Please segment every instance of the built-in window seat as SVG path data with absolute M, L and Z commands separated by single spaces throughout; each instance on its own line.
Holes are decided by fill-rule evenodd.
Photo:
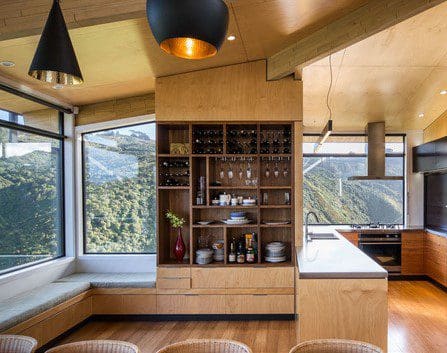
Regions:
M 156 277 L 155 273 L 78 273 L 62 278 L 55 282 L 51 283 L 0 302 L 0 332 L 20 334 L 31 336 L 38 340 L 40 347 L 94 314 L 156 314 L 156 296 L 155 281 Z

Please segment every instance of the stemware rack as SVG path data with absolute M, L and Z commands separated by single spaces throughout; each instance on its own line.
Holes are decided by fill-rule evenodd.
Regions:
M 295 218 L 294 205 L 294 162 L 293 125 L 289 122 L 261 123 L 157 123 L 157 158 L 158 172 L 157 189 L 158 227 L 157 231 L 158 245 L 158 265 L 210 266 L 254 266 L 262 264 L 268 266 L 288 266 L 293 264 Z M 227 263 L 231 239 L 237 239 L 247 233 L 256 233 L 258 245 L 258 254 L 254 264 L 239 264 Z M 165 217 L 166 210 L 171 210 L 185 219 L 186 223 L 182 230 L 187 253 L 182 264 L 177 263 L 173 254 L 173 249 L 177 235 L 170 227 Z M 210 246 L 217 240 L 224 242 L 224 261 L 201 265 L 195 264 L 195 252 L 204 241 Z M 272 241 L 280 241 L 286 244 L 287 261 L 278 263 L 265 262 L 265 246 Z M 243 225 L 225 224 L 221 220 L 228 219 L 232 211 L 244 211 L 252 222 Z M 227 203 L 218 203 L 222 194 L 230 195 Z M 240 200 L 256 200 L 255 204 L 241 205 Z M 213 223 L 205 225 L 197 222 L 211 219 Z M 277 224 L 273 221 L 289 221 L 285 224 Z M 181 145 L 180 149 L 172 148 Z

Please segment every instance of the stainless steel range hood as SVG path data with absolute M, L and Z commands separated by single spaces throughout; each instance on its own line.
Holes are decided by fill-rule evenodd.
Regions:
M 375 122 L 373 123 L 368 123 L 367 128 L 368 152 L 368 171 L 366 176 L 353 176 L 348 178 L 348 180 L 403 180 L 403 176 L 386 176 L 385 173 L 385 122 Z

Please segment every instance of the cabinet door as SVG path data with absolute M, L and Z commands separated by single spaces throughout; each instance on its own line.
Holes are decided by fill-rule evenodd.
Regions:
M 227 277 L 232 277 L 232 269 L 222 268 L 203 268 L 191 268 L 191 288 L 195 289 L 204 288 L 208 289 L 213 288 L 225 288 L 226 286 Z
M 341 235 L 347 239 L 347 240 L 353 244 L 358 247 L 358 233 L 354 232 L 341 232 Z
M 294 287 L 294 267 L 253 267 L 251 268 L 238 268 L 232 269 L 232 276 L 227 276 L 226 287 L 229 288 L 281 288 Z
M 426 233 L 424 252 L 424 265 L 426 274 L 430 277 L 443 285 L 447 285 L 447 238 L 429 233 Z
M 157 313 L 160 314 L 225 314 L 225 295 L 204 295 L 188 294 L 186 295 L 157 295 Z
M 157 267 L 157 276 L 156 287 L 161 290 L 168 289 L 191 289 L 191 269 L 188 267 Z
M 404 275 L 420 275 L 424 274 L 424 232 L 402 232 L 402 251 L 401 255 L 402 263 L 402 268 L 401 273 Z
M 230 295 L 226 296 L 226 314 L 294 314 L 294 295 L 265 295 L 253 294 L 251 295 Z

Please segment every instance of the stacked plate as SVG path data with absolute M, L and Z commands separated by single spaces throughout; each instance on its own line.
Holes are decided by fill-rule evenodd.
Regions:
M 244 212 L 231 212 L 230 215 L 230 219 L 223 220 L 224 223 L 230 225 L 240 225 L 247 224 L 251 222 L 252 221 L 246 218 L 246 213 Z
M 224 260 L 224 244 L 223 240 L 217 240 L 213 245 L 214 253 L 213 257 L 214 261 L 219 262 L 225 261 Z
M 286 256 L 286 244 L 282 242 L 271 242 L 266 245 L 266 250 L 265 261 L 268 262 L 275 263 L 282 262 L 286 261 L 287 257 Z
M 214 254 L 213 250 L 206 248 L 202 249 L 198 249 L 196 252 L 196 263 L 202 265 L 208 264 L 212 262 L 213 260 L 213 254 Z

